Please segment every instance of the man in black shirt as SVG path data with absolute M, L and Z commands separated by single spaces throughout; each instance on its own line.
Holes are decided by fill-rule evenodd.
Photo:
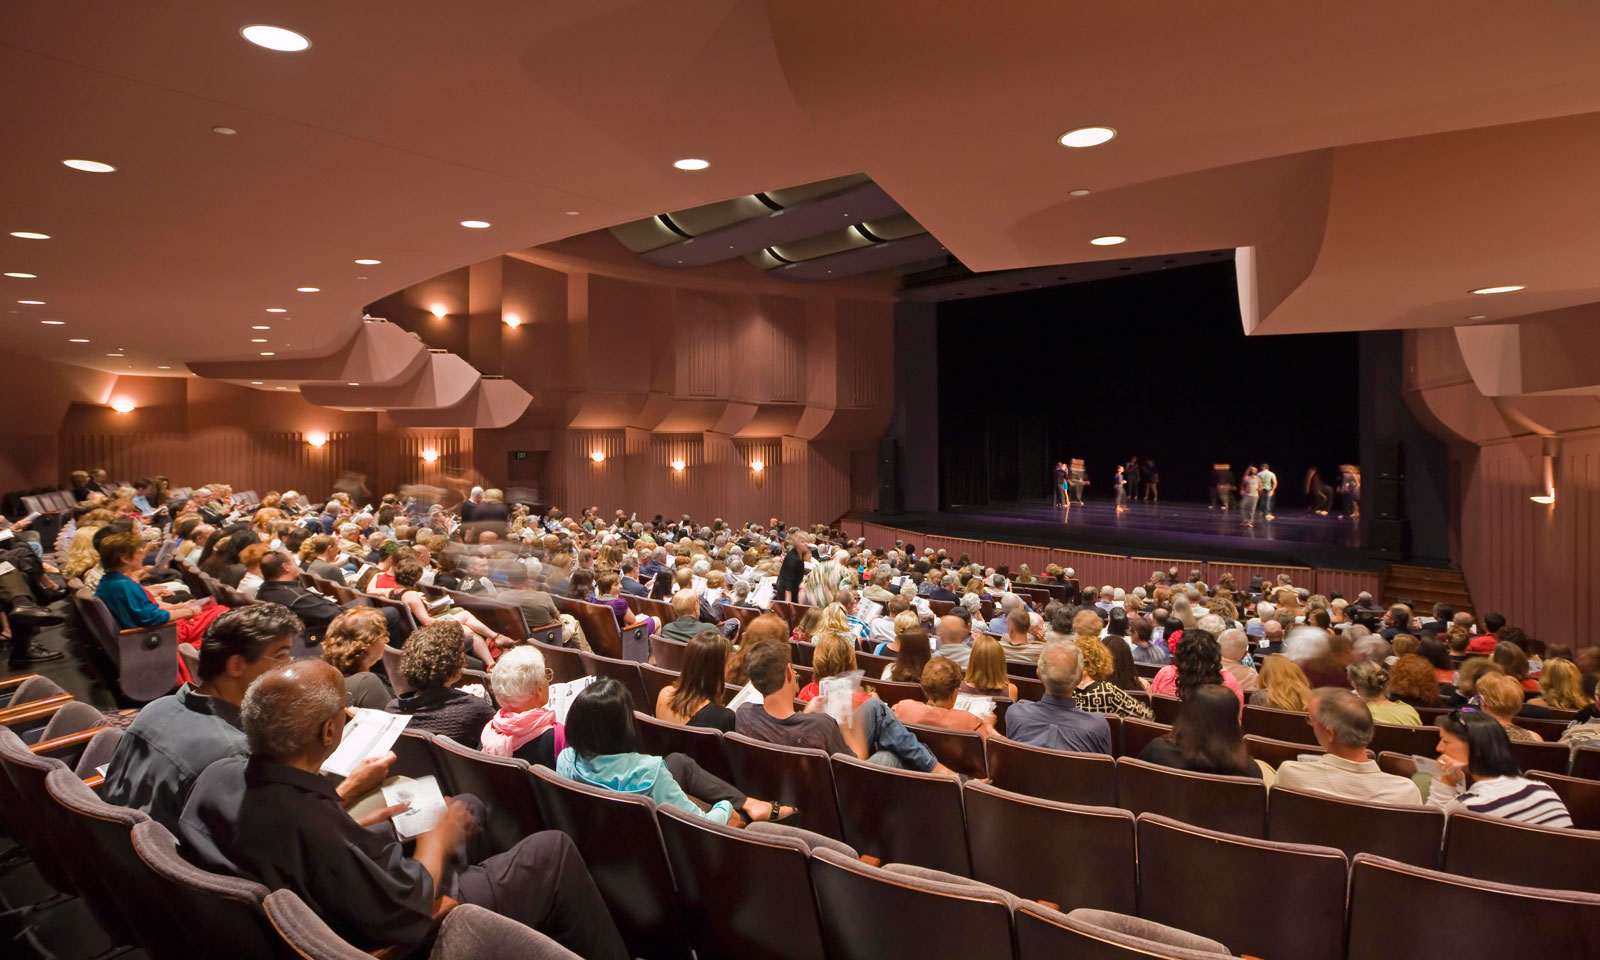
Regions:
M 810 556 L 809 544 L 803 534 L 797 534 L 791 542 L 791 546 L 783 560 L 776 581 L 776 599 L 792 602 L 798 602 L 798 592 L 805 573 L 805 562 Z
M 442 897 L 482 906 L 538 929 L 584 957 L 625 958 L 624 944 L 575 846 L 567 836 L 553 830 L 531 835 L 507 851 L 472 866 L 457 862 L 481 804 L 472 797 L 453 798 L 435 828 L 419 835 L 409 857 L 386 820 L 404 811 L 392 806 L 359 823 L 341 808 L 333 785 L 317 772 L 340 743 L 345 720 L 343 680 L 336 669 L 319 660 L 301 660 L 270 671 L 252 684 L 240 709 L 250 754 L 212 763 L 195 783 L 176 830 L 186 857 L 207 870 L 254 879 L 273 889 L 293 889 L 339 934 L 363 950 L 392 943 L 408 948 L 421 942 L 430 930 L 436 902 Z

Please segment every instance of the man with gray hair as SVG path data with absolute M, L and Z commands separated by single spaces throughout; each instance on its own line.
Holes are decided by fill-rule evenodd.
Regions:
M 1087 712 L 1077 706 L 1072 695 L 1083 676 L 1079 648 L 1071 640 L 1055 640 L 1046 644 L 1038 659 L 1038 676 L 1045 689 L 1045 695 L 1037 702 L 1019 701 L 1006 714 L 1006 734 L 1010 739 L 1026 744 L 1067 751 L 1111 754 L 1112 748 L 1108 721 L 1100 714 Z
M 345 685 L 338 671 L 321 660 L 301 660 L 269 671 L 252 682 L 240 710 L 250 755 L 213 762 L 196 782 L 176 830 L 185 857 L 202 868 L 294 891 L 340 936 L 363 950 L 394 944 L 409 949 L 424 941 L 432 928 L 435 902 L 442 897 L 480 906 L 539 929 L 584 957 L 624 958 L 629 954 L 572 839 L 557 831 L 536 832 L 480 864 L 461 864 L 459 855 L 484 811 L 480 801 L 466 796 L 451 799 L 434 827 L 417 835 L 411 855 L 390 831 L 369 828 L 406 812 L 406 803 L 380 809 L 359 824 L 341 808 L 335 789 L 318 771 L 341 742 L 345 720 Z
M 1283 655 L 1298 663 L 1319 659 L 1326 656 L 1329 650 L 1329 639 L 1326 632 L 1316 627 L 1301 625 L 1289 631 L 1283 642 Z
M 1373 737 L 1374 723 L 1369 708 L 1361 698 L 1348 689 L 1321 687 L 1312 692 L 1308 713 L 1310 725 L 1317 742 L 1326 752 L 1315 760 L 1286 761 L 1279 767 L 1276 786 L 1366 802 L 1416 805 L 1422 802 L 1420 790 L 1411 779 L 1382 772 L 1375 761 L 1368 757 L 1366 747 Z
M 997 636 L 1004 636 L 1007 631 L 1007 617 L 1013 610 L 1022 608 L 1024 604 L 1020 596 L 1015 594 L 1005 594 L 1000 599 L 994 616 L 988 621 L 987 628 L 988 632 Z

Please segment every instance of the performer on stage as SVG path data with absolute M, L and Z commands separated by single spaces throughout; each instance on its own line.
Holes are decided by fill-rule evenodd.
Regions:
M 1214 464 L 1211 488 L 1211 500 L 1207 509 L 1216 509 L 1220 506 L 1223 511 L 1229 510 L 1232 503 L 1232 495 L 1236 487 L 1231 472 L 1231 466 L 1227 464 Z
M 1260 479 L 1255 465 L 1249 465 L 1244 472 L 1240 487 L 1241 495 L 1240 505 L 1242 522 L 1245 527 L 1253 527 L 1257 505 L 1259 500 Z
M 1311 511 L 1322 516 L 1328 516 L 1333 498 L 1333 488 L 1322 480 L 1318 468 L 1312 467 L 1307 473 L 1305 486 L 1306 492 L 1311 497 Z
M 1066 464 L 1062 462 L 1057 462 L 1054 467 L 1052 488 L 1054 504 L 1062 507 L 1066 502 L 1066 485 L 1067 471 Z
M 1258 473 L 1263 510 L 1265 520 L 1269 521 L 1274 519 L 1275 494 L 1278 484 L 1278 480 L 1275 474 L 1270 471 L 1269 464 L 1263 463 Z
M 1124 465 L 1117 465 L 1113 483 L 1115 506 L 1115 512 L 1119 514 L 1126 509 L 1127 477 Z
M 1070 461 L 1068 472 L 1068 482 L 1071 493 L 1071 501 L 1077 505 L 1083 505 L 1084 488 L 1091 482 L 1087 480 L 1084 460 L 1075 458 Z
M 1361 481 L 1359 467 L 1347 464 L 1340 467 L 1342 471 L 1339 490 L 1342 500 L 1341 518 L 1348 517 L 1355 519 L 1359 519 L 1359 504 Z
M 1058 482 L 1055 489 L 1057 500 L 1057 505 L 1063 507 L 1070 515 L 1070 507 L 1072 503 L 1070 473 L 1062 468 L 1058 473 Z
M 1140 497 L 1142 476 L 1140 457 L 1132 456 L 1125 466 L 1125 471 L 1127 487 L 1127 491 L 1130 497 L 1136 499 Z
M 1150 458 L 1145 458 L 1142 471 L 1144 483 L 1143 499 L 1158 503 L 1159 495 L 1159 475 L 1155 461 Z

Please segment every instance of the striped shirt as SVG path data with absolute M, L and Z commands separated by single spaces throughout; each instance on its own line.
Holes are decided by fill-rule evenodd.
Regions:
M 1549 827 L 1571 828 L 1573 824 L 1567 808 L 1552 788 L 1546 784 L 1521 777 L 1502 776 L 1475 781 L 1465 792 L 1457 793 L 1457 788 L 1436 778 L 1431 783 L 1428 800 L 1430 804 L 1443 807 L 1447 813 L 1458 810 Z

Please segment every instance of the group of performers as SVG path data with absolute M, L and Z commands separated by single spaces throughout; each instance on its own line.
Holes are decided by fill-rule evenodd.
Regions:
M 1249 465 L 1236 481 L 1230 464 L 1213 464 L 1209 509 L 1229 510 L 1238 505 L 1243 525 L 1254 527 L 1258 514 L 1265 520 L 1273 520 L 1280 481 L 1267 463 Z M 1311 512 L 1325 517 L 1336 511 L 1340 519 L 1359 517 L 1361 477 L 1359 465 L 1341 464 L 1338 487 L 1331 486 L 1322 479 L 1317 468 L 1311 468 L 1306 475 L 1305 491 L 1309 498 Z M 1159 498 L 1159 476 L 1154 459 L 1136 457 L 1116 467 L 1112 488 L 1117 513 L 1127 510 L 1129 499 L 1157 502 Z M 1090 485 L 1083 459 L 1055 463 L 1052 486 L 1055 506 L 1068 508 L 1083 504 L 1084 490 Z

